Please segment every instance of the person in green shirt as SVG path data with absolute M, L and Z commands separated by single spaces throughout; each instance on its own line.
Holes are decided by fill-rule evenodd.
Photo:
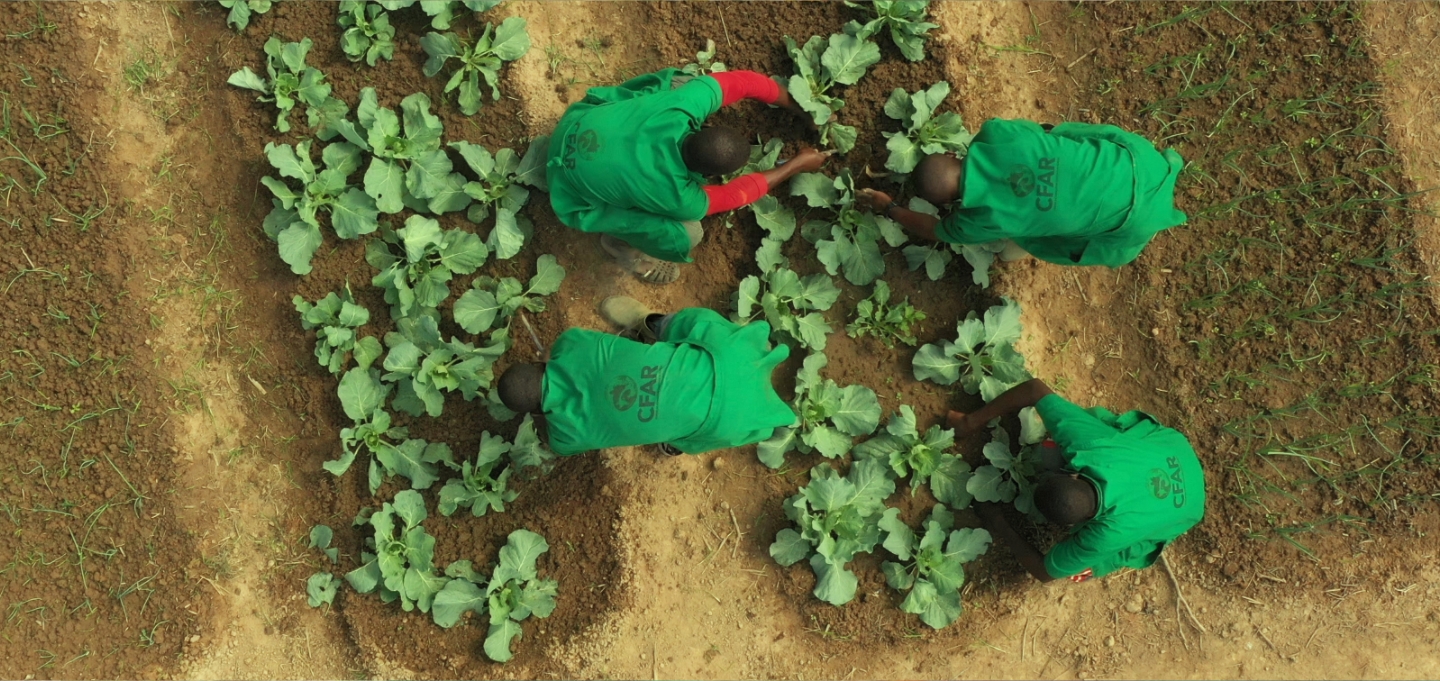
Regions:
M 1118 267 L 1133 261 L 1159 231 L 1185 223 L 1188 217 L 1174 207 L 1175 183 L 1184 162 L 1175 150 L 1158 151 L 1148 140 L 1114 126 L 1073 123 L 1045 126 L 1026 120 L 990 119 L 983 124 L 962 159 L 950 154 L 929 155 L 916 166 L 913 176 L 917 196 L 942 209 L 950 205 L 950 214 L 941 218 L 901 207 L 883 192 L 863 190 L 859 200 L 894 220 L 918 238 L 968 245 L 994 243 L 1005 246 L 1001 259 L 1014 259 L 1026 252 L 1051 264 Z
M 612 297 L 601 303 L 601 314 L 619 327 L 637 330 L 650 344 L 588 329 L 570 328 L 555 341 L 544 364 L 515 364 L 505 371 L 497 384 L 501 401 L 514 412 L 538 413 L 552 450 L 562 456 L 611 447 L 661 444 L 667 453 L 698 453 L 768 440 L 776 427 L 793 425 L 797 416 L 775 391 L 769 375 L 789 354 L 788 346 L 770 347 L 770 327 L 763 321 L 740 326 L 709 309 L 689 308 L 670 315 L 656 314 L 632 298 Z
M 1194 450 L 1183 435 L 1137 410 L 1116 415 L 1100 407 L 1083 409 L 1053 393 L 1041 379 L 1033 379 L 1007 391 L 981 409 L 969 414 L 950 411 L 946 421 L 959 438 L 980 431 L 992 420 L 1034 405 L 1067 466 L 1042 474 L 1034 493 L 1035 507 L 1051 522 L 1072 528 L 1069 537 L 1043 555 L 1011 528 L 998 503 L 979 503 L 975 507 L 991 533 L 1006 543 L 1029 573 L 1041 582 L 1065 578 L 1077 582 L 1104 576 L 1122 567 L 1141 569 L 1154 564 L 1164 547 L 1203 519 L 1205 503 L 1205 476 Z
M 699 222 L 705 216 L 733 210 L 755 201 L 796 174 L 818 170 L 829 156 L 812 148 L 802 148 L 796 156 L 770 170 L 743 175 L 723 185 L 707 184 L 705 179 L 735 173 L 749 161 L 750 143 L 743 134 L 725 127 L 701 127 L 706 119 L 724 106 L 747 98 L 800 111 L 785 89 L 772 79 L 751 71 L 729 71 L 693 78 L 674 68 L 643 75 L 616 86 L 590 88 L 583 99 L 569 106 L 553 132 L 547 154 L 546 178 L 554 211 L 563 224 L 582 231 L 602 233 L 601 247 L 627 269 L 649 283 L 670 283 L 679 277 L 678 263 L 692 262 L 690 253 L 704 235 Z

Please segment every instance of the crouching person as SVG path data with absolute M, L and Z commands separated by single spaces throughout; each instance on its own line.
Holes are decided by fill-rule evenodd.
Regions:
M 690 308 L 668 315 L 656 314 L 634 299 L 613 296 L 602 303 L 600 312 L 613 324 L 637 332 L 647 343 L 592 330 L 572 328 L 561 334 L 550 349 L 547 363 L 513 365 L 499 378 L 500 399 L 513 411 L 540 414 L 552 450 L 563 457 L 602 448 L 659 444 L 668 454 L 692 454 L 755 443 L 770 438 L 775 428 L 794 424 L 795 413 L 776 393 L 769 379 L 774 368 L 788 357 L 788 347 L 770 348 L 768 324 L 761 322 L 738 326 L 710 309 Z
M 1033 405 L 1062 456 L 1064 467 L 1043 474 L 1034 492 L 1035 507 L 1052 523 L 1072 528 L 1069 537 L 1042 555 L 1010 526 L 999 503 L 978 503 L 975 508 L 992 534 L 1006 543 L 1029 574 L 1042 581 L 1066 578 L 1076 582 L 1103 576 L 1122 567 L 1140 569 L 1153 565 L 1166 545 L 1203 519 L 1206 487 L 1200 462 L 1185 436 L 1137 410 L 1116 415 L 1102 408 L 1083 409 L 1053 393 L 1043 381 L 1034 378 L 1002 394 L 979 411 L 969 414 L 950 411 L 947 421 L 959 437 L 980 431 L 991 420 Z

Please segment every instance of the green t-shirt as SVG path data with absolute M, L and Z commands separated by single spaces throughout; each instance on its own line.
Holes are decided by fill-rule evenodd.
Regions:
M 1173 207 L 1174 185 L 1184 161 L 1172 149 L 1160 154 L 1149 141 L 1114 126 L 1064 122 L 1048 132 L 1032 121 L 992 119 L 985 122 L 971 144 L 966 157 L 963 195 L 953 210 L 937 227 L 937 237 L 950 243 L 975 244 L 1010 238 L 1035 257 L 1055 264 L 1120 266 L 1134 260 L 1157 232 L 1186 222 L 1186 215 Z
M 587 232 L 612 234 L 653 257 L 676 262 L 689 262 L 690 241 L 682 222 L 702 219 L 710 207 L 702 177 L 687 168 L 681 154 L 681 141 L 700 129 L 702 122 L 721 107 L 721 89 L 714 77 L 700 77 L 671 90 L 676 69 L 667 69 L 611 87 L 589 89 L 585 98 L 569 107 L 554 131 L 546 168 L 552 206 L 562 224 Z
M 709 309 L 691 308 L 673 315 L 660 341 L 649 345 L 608 334 L 582 329 L 569 329 L 556 340 L 546 367 L 542 398 L 551 449 L 562 456 L 611 447 L 669 443 L 689 454 L 759 442 L 772 436 L 775 427 L 794 423 L 794 413 L 775 393 L 770 381 L 771 370 L 788 355 L 788 348 L 769 349 L 767 324 L 735 325 Z
M 1146 568 L 1155 562 L 1164 546 L 1199 522 L 1204 515 L 1205 487 L 1203 471 L 1194 450 L 1182 433 L 1159 424 L 1143 412 L 1131 411 L 1118 416 L 1102 408 L 1083 409 L 1053 393 L 1035 405 L 1051 436 L 1069 459 L 1071 467 L 1095 484 L 1099 493 L 1097 516 L 1075 528 L 1070 537 L 1053 547 L 1045 557 L 1046 571 L 1054 578 L 1072 577 L 1089 570 L 1098 578 L 1121 567 Z

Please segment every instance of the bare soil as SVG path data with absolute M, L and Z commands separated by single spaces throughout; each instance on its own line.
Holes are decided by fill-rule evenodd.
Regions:
M 882 37 L 883 61 L 846 93 L 841 121 L 861 129 L 858 147 L 842 161 L 858 175 L 884 167 L 885 96 L 947 79 L 971 128 L 990 116 L 1116 123 L 1174 147 L 1189 161 L 1178 200 L 1192 222 L 1161 235 L 1136 264 L 1114 271 L 1070 271 L 1026 260 L 997 267 L 992 290 L 976 289 L 962 261 L 931 283 L 888 252 L 886 281 L 927 313 L 921 343 L 952 336 L 955 321 L 1007 294 L 1024 305 L 1030 367 L 1077 402 L 1146 410 L 1189 434 L 1208 469 L 1208 518 L 1166 553 L 1204 632 L 1181 622 L 1173 584 L 1161 567 L 1077 585 L 1035 586 L 1000 546 L 969 567 L 965 617 L 938 633 L 899 611 L 872 555 L 856 560 L 861 595 L 841 609 L 814 600 L 809 569 L 776 567 L 766 549 L 785 522 L 779 506 L 821 458 L 794 455 L 783 472 L 765 470 L 750 448 L 674 459 L 642 447 L 566 460 L 550 475 L 520 484 L 521 497 L 503 514 L 428 519 L 438 561 L 491 561 L 510 530 L 527 526 L 550 540 L 540 571 L 561 584 L 554 616 L 527 623 L 512 663 L 496 666 L 479 653 L 483 621 L 441 631 L 422 615 L 342 588 L 334 608 L 306 608 L 303 582 L 313 572 L 354 568 L 361 543 L 349 520 L 399 489 L 390 483 L 373 499 L 360 476 L 325 473 L 346 419 L 289 301 L 351 286 L 372 313 L 371 335 L 392 329 L 360 242 L 327 241 L 308 277 L 292 276 L 263 234 L 265 143 L 303 139 L 273 131 L 274 109 L 223 82 L 237 68 L 262 65 L 265 38 L 313 39 L 310 61 L 348 102 L 370 85 L 388 107 L 417 90 L 437 101 L 447 138 L 521 150 L 591 86 L 691 60 L 709 37 L 729 67 L 789 74 L 782 36 L 830 35 L 859 12 L 840 3 L 513 3 L 455 24 L 463 32 L 512 14 L 528 18 L 534 47 L 501 78 L 505 98 L 466 118 L 421 69 L 428 19 L 416 8 L 398 12 L 395 61 L 353 66 L 339 50 L 334 4 L 282 2 L 235 35 L 215 3 L 0 3 L 0 92 L 9 117 L 0 119 L 0 211 L 7 352 L 0 359 L 3 507 L 15 537 L 0 554 L 0 674 L 8 678 L 679 677 L 1433 676 L 1440 621 L 1435 552 L 1434 366 L 1433 225 L 1417 192 L 1433 185 L 1425 92 L 1403 73 L 1428 73 L 1414 42 L 1439 26 L 1420 8 L 1386 22 L 1342 4 L 1247 5 L 936 3 L 929 60 L 910 64 Z M 559 225 L 542 193 L 526 207 L 537 236 L 518 259 L 486 264 L 484 274 L 529 277 L 538 253 L 554 253 L 570 274 L 554 304 L 535 321 L 543 340 L 571 326 L 605 328 L 593 306 L 608 294 L 634 295 L 657 309 L 726 308 L 760 238 L 748 211 L 706 220 L 706 239 L 676 285 L 650 288 L 608 263 L 594 242 Z M 910 348 L 832 336 L 826 376 L 875 388 L 887 412 L 905 403 L 931 418 L 978 400 L 910 379 Z M 439 419 L 403 419 L 415 434 L 470 455 L 484 430 L 511 436 L 516 428 L 457 398 Z M 713 119 L 796 149 L 815 134 L 788 112 L 742 103 Z M 339 566 L 304 548 L 311 525 L 335 528 Z M 838 329 L 867 290 L 837 281 L 844 291 L 831 322 Z M 933 501 L 903 489 L 893 500 L 914 521 Z M 800 239 L 786 247 L 803 272 L 820 270 Z M 517 343 L 508 361 L 533 360 L 528 343 Z M 451 214 L 441 225 L 486 232 Z M 788 391 L 796 361 L 776 374 Z

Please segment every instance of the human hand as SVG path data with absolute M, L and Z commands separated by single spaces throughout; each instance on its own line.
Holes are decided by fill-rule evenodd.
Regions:
M 812 148 L 804 147 L 793 158 L 788 161 L 786 165 L 796 168 L 795 172 L 811 172 L 818 171 L 828 160 L 831 155 L 827 152 L 822 152 Z
M 872 189 L 862 189 L 857 199 L 861 206 L 874 212 L 882 212 L 890 207 L 893 203 L 893 199 L 889 194 Z M 956 415 L 959 412 L 949 412 Z
M 957 411 L 951 410 L 947 412 L 946 421 L 946 427 L 955 430 L 955 436 L 961 438 L 969 437 L 979 430 L 977 426 L 973 424 L 970 415 Z

